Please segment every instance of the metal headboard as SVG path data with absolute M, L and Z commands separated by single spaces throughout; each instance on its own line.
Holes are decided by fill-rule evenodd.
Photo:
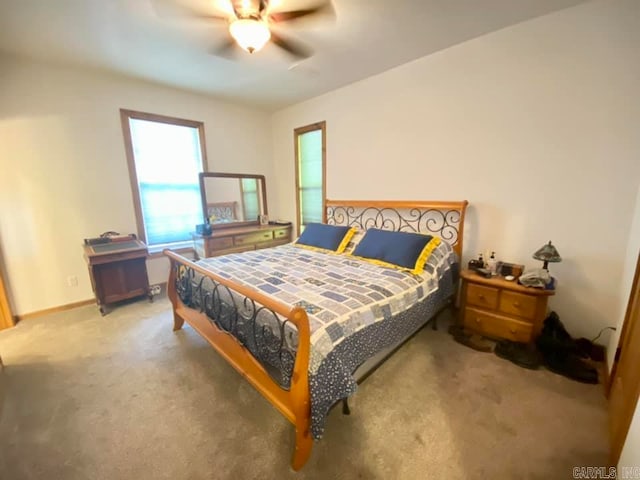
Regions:
M 325 199 L 324 222 L 329 224 L 354 226 L 364 230 L 371 228 L 433 234 L 450 244 L 459 257 L 462 257 L 464 218 L 468 201 L 401 201 L 331 200 Z

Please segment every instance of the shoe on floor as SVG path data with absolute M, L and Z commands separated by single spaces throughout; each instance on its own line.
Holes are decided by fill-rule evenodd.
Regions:
M 478 351 L 485 352 L 490 352 L 493 347 L 492 343 L 481 336 L 481 335 L 466 330 L 463 326 L 457 325 L 450 326 L 448 331 L 453 337 L 456 342 Z
M 508 360 L 517 365 L 524 368 L 536 370 L 541 366 L 542 360 L 540 355 L 533 345 L 507 340 L 501 340 L 495 345 L 494 353 L 499 357 Z
M 547 368 L 553 372 L 583 383 L 595 384 L 599 383 L 598 374 L 596 369 L 588 364 L 576 354 L 569 354 L 567 355 L 545 355 L 544 359 L 544 363 Z

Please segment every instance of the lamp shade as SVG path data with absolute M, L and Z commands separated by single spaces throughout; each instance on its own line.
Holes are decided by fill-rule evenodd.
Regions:
M 561 262 L 562 258 L 556 248 L 553 246 L 551 241 L 550 241 L 542 247 L 533 254 L 533 258 L 544 262 L 543 268 L 547 269 L 548 262 Z
M 244 19 L 238 19 L 232 22 L 229 27 L 229 31 L 231 35 L 241 47 L 250 53 L 260 50 L 267 42 L 270 38 L 271 34 L 267 25 L 264 21 L 248 18 Z

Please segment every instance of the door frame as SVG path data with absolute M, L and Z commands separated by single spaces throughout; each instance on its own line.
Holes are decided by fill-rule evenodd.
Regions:
M 614 357 L 614 360 L 606 391 L 609 398 L 611 394 L 619 366 L 620 361 L 625 359 L 624 353 L 631 338 L 629 334 L 632 328 L 640 328 L 640 324 L 636 325 L 640 320 L 640 252 L 639 252 L 634 275 L 621 332 Z M 626 395 L 630 395 L 632 399 L 630 402 L 624 404 L 620 414 L 623 420 L 623 426 L 616 436 L 611 439 L 610 464 L 617 465 L 625 444 L 626 438 L 638 404 L 638 399 L 640 395 L 640 380 L 635 383 L 625 387 Z M 612 415 L 613 411 L 608 413 Z
M 0 250 L 0 330 L 1 330 L 15 326 L 15 318 L 13 315 L 8 295 L 8 286 L 5 280 L 6 276 L 5 272 L 4 263 L 2 256 L 2 252 Z

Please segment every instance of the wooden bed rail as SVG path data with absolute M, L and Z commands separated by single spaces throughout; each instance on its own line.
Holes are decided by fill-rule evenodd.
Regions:
M 205 269 L 188 259 L 166 249 L 162 252 L 171 260 L 170 273 L 167 289 L 168 296 L 173 306 L 174 318 L 174 331 L 181 329 L 185 320 L 202 336 L 243 376 L 295 426 L 295 449 L 291 463 L 293 470 L 299 470 L 307 462 L 312 447 L 310 401 L 308 374 L 310 350 L 310 331 L 308 318 L 305 310 L 299 307 L 291 307 L 260 292 L 236 283 Z M 296 327 L 298 336 L 297 347 L 289 390 L 284 389 L 276 382 L 253 354 L 232 334 L 218 327 L 202 309 L 196 309 L 185 305 L 180 297 L 177 286 L 179 269 L 190 269 L 240 295 L 285 318 Z

